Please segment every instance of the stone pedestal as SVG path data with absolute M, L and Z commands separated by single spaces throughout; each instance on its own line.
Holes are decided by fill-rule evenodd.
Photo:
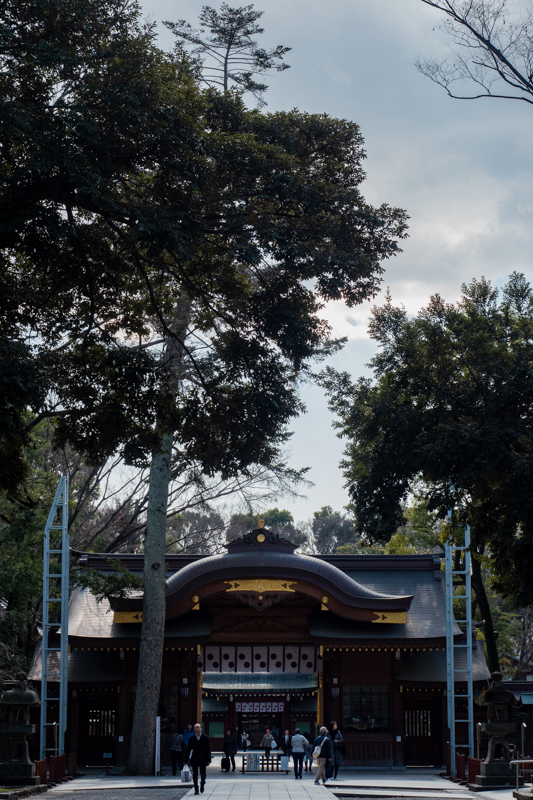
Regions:
M 487 722 L 481 725 L 481 730 L 490 736 L 487 757 L 481 764 L 480 773 L 469 786 L 470 791 L 483 791 L 516 786 L 516 773 L 510 763 L 511 759 L 508 736 L 516 730 L 516 725 L 508 719 L 509 709 L 516 701 L 514 695 L 502 686 L 502 675 L 498 671 L 491 674 L 491 683 L 490 688 L 484 690 L 476 702 L 479 706 L 487 708 Z M 523 786 L 524 778 L 519 778 L 519 786 Z
M 41 705 L 36 693 L 26 687 L 22 686 L 5 692 L 0 699 L 0 785 L 9 786 L 35 786 L 40 785 L 40 777 L 36 776 L 36 768 L 29 758 L 27 736 L 35 732 L 35 726 L 29 723 L 29 709 Z
M 481 767 L 481 774 L 475 776 L 475 782 L 469 784 L 470 791 L 484 791 L 494 789 L 507 788 L 516 787 L 516 772 L 507 760 L 501 760 L 494 760 L 489 763 L 482 762 Z M 524 782 L 523 778 L 519 776 L 519 786 L 523 786 Z

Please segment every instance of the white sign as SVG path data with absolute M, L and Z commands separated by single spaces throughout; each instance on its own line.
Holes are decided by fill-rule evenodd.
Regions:
M 266 709 L 267 713 L 270 713 L 272 710 L 272 703 L 267 703 L 266 705 Z
M 260 703 L 260 713 L 265 713 L 267 710 L 266 706 L 267 704 L 263 702 L 264 703 Z
M 260 760 L 259 762 L 260 754 L 258 753 L 248 753 L 245 757 L 245 771 L 259 771 L 260 767 Z
M 236 705 L 236 712 L 241 712 L 241 708 L 242 704 L 239 702 L 237 702 Z
M 156 726 L 155 749 L 155 776 L 160 776 L 161 767 L 160 762 L 161 758 L 160 747 L 160 726 L 161 720 L 160 716 L 156 716 Z
M 259 713 L 260 709 L 260 703 L 258 702 L 254 702 L 253 705 L 253 712 L 255 713 Z

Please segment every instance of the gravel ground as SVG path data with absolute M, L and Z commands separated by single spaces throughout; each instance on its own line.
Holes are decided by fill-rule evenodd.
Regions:
M 179 800 L 188 792 L 192 784 L 181 787 L 125 789 L 111 789 L 78 790 L 70 792 L 63 791 L 54 796 L 59 800 Z M 51 799 L 54 795 L 53 792 L 45 795 Z

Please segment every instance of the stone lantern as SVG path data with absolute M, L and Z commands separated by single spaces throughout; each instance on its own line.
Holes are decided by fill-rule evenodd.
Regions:
M 0 698 L 0 784 L 7 786 L 32 786 L 40 784 L 40 778 L 35 775 L 35 764 L 30 761 L 28 747 L 27 736 L 35 732 L 35 725 L 30 724 L 30 709 L 42 705 L 36 693 L 24 684 L 4 692 Z
M 490 736 L 488 746 L 487 758 L 481 763 L 481 774 L 475 777 L 475 782 L 471 783 L 469 788 L 474 791 L 500 788 L 515 785 L 515 780 L 510 763 L 511 759 L 508 736 L 516 730 L 516 723 L 509 720 L 509 709 L 512 705 L 516 705 L 517 701 L 513 693 L 502 686 L 502 674 L 494 671 L 491 675 L 491 683 L 490 688 L 483 690 L 476 704 L 487 709 L 487 722 L 481 724 L 481 731 L 486 733 Z M 523 777 L 518 781 L 523 785 Z

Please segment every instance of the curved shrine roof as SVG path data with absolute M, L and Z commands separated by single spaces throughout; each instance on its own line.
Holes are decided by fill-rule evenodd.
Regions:
M 308 556 L 294 553 L 292 544 L 265 530 L 257 529 L 242 539 L 230 543 L 226 554 L 210 556 L 189 564 L 178 571 L 167 580 L 167 607 L 178 606 L 192 593 L 198 592 L 208 584 L 232 583 L 235 592 L 242 583 L 242 591 L 251 591 L 250 579 L 277 579 L 280 585 L 283 580 L 288 585 L 299 585 L 297 590 L 306 593 L 305 586 L 310 584 L 332 598 L 346 609 L 363 609 L 375 611 L 407 611 L 411 605 L 412 595 L 385 594 L 363 586 L 333 564 Z

